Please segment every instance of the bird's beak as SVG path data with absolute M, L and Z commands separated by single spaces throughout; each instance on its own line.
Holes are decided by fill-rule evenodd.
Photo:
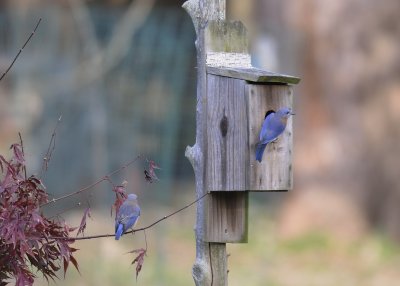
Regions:
M 290 115 L 297 115 L 295 113 L 291 112 Z

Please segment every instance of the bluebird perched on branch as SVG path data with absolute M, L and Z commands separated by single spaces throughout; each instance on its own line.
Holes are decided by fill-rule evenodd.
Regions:
M 267 112 L 263 123 L 260 131 L 259 140 L 260 140 L 256 145 L 256 160 L 260 162 L 262 161 L 262 157 L 267 144 L 277 139 L 277 137 L 283 133 L 286 127 L 287 123 L 287 119 L 293 114 L 290 108 L 284 107 L 275 112 Z
M 140 215 L 140 208 L 137 201 L 137 196 L 134 194 L 129 194 L 127 198 L 120 207 L 116 216 L 115 223 L 115 239 L 117 240 L 129 229 L 134 227 Z

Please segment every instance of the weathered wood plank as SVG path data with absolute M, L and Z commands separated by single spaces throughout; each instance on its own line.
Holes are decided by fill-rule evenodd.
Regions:
M 207 201 L 206 224 L 204 241 L 212 242 L 235 243 L 243 243 L 247 242 L 248 234 L 248 192 L 214 192 L 207 196 Z
M 227 77 L 241 79 L 251 82 L 260 83 L 288 84 L 298 84 L 301 79 L 296 77 L 282 74 L 271 72 L 256 68 L 253 67 L 249 68 L 224 67 L 207 66 L 207 73 Z
M 195 27 L 197 36 L 195 44 L 197 51 L 197 93 L 196 116 L 196 144 L 192 147 L 187 147 L 186 153 L 194 168 L 196 181 L 196 196 L 199 197 L 207 192 L 206 186 L 204 181 L 205 167 L 205 155 L 207 151 L 206 128 L 206 88 L 207 84 L 206 79 L 206 50 L 207 46 L 204 37 L 204 30 L 208 21 L 213 20 L 225 20 L 226 9 L 225 0 L 188 0 L 183 6 L 191 17 Z M 227 285 L 227 273 L 226 258 L 221 260 L 221 254 L 226 253 L 226 245 L 209 243 L 202 240 L 204 232 L 206 216 L 206 203 L 200 200 L 197 205 L 195 232 L 196 240 L 196 259 L 192 269 L 192 275 L 196 286 Z M 218 263 L 219 267 L 212 267 Z
M 211 278 L 210 285 L 213 286 L 227 286 L 228 284 L 227 274 L 228 274 L 227 260 L 226 245 L 225 243 L 209 243 L 210 256 L 212 259 L 210 262 L 210 266 L 213 274 Z
M 242 53 L 248 53 L 248 43 L 247 30 L 241 21 L 213 21 L 209 21 L 207 26 L 205 30 L 205 39 L 207 48 L 206 52 L 219 52 Z
M 261 164 L 255 160 L 255 146 L 259 139 L 259 133 L 266 111 L 273 109 L 276 110 L 282 107 L 292 107 L 293 95 L 292 87 L 287 85 L 262 85 L 246 84 L 246 92 L 248 99 L 249 149 L 250 156 L 249 161 L 249 174 L 250 179 L 248 188 L 249 190 L 272 191 L 282 191 L 292 189 L 293 180 L 292 167 L 292 143 L 293 139 L 292 128 L 292 118 L 289 118 L 285 132 L 274 142 L 267 145 L 263 157 Z
M 205 4 L 198 0 L 189 0 L 184 2 L 182 6 L 191 17 L 197 35 L 199 35 L 199 28 L 204 24 L 199 22 L 206 20 L 206 19 L 211 20 L 225 20 L 226 16 L 226 5 L 225 0 L 207 0 Z M 207 45 L 204 42 L 203 44 Z M 204 29 L 205 27 L 201 28 Z
M 211 75 L 207 75 L 207 137 L 206 172 L 206 186 L 209 191 L 245 191 L 247 178 L 246 169 L 246 162 L 248 146 L 247 116 L 245 92 L 245 81 L 238 80 L 230 78 Z

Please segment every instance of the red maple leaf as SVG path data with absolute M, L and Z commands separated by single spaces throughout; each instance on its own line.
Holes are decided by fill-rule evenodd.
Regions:
M 138 276 L 142 268 L 144 261 L 144 256 L 147 255 L 147 249 L 139 248 L 141 249 L 136 249 L 129 252 L 127 253 L 135 253 L 137 254 L 136 258 L 132 261 L 132 265 L 136 263 L 136 281 Z
M 116 198 L 113 205 L 111 207 L 111 216 L 112 214 L 112 210 L 115 209 L 115 212 L 118 213 L 118 211 L 123 202 L 125 201 L 127 197 L 126 190 L 126 181 L 124 181 L 122 185 L 117 186 L 113 188 L 113 192 L 115 192 Z
M 51 220 L 43 215 L 40 206 L 48 202 L 48 195 L 45 188 L 40 179 L 34 176 L 26 178 L 25 174 L 25 160 L 21 144 L 12 144 L 13 156 L 8 161 L 0 154 L 0 286 L 4 285 L 12 278 L 17 286 L 32 286 L 36 277 L 34 271 L 41 272 L 45 279 L 55 279 L 57 273 L 64 263 L 64 274 L 70 261 L 79 272 L 78 264 L 73 255 L 76 250 L 70 246 L 74 241 L 70 237 L 71 228 L 61 220 Z
M 154 182 L 154 180 L 159 180 L 155 172 L 156 169 L 162 169 L 152 160 L 147 160 L 148 162 L 148 171 L 146 168 L 144 171 L 146 181 L 150 183 Z
M 90 207 L 88 207 L 85 211 L 83 216 L 81 220 L 81 222 L 77 233 L 77 237 L 81 232 L 84 237 L 84 231 L 86 228 L 86 223 L 87 217 L 91 218 L 91 216 Z
M 22 146 L 20 144 L 14 143 L 16 144 L 12 144 L 10 148 L 11 149 L 13 150 L 14 156 L 17 162 L 21 164 L 24 164 L 25 162 L 24 155 L 22 150 Z

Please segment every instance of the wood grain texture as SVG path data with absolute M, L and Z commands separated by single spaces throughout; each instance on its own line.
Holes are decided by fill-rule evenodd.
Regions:
M 252 68 L 223 67 L 217 67 L 207 66 L 207 73 L 217 75 L 234 78 L 241 79 L 251 82 L 260 83 L 290 84 L 298 84 L 301 79 L 296 77 L 267 71 L 252 67 Z
M 207 196 L 207 202 L 206 223 L 204 240 L 209 242 L 232 243 L 246 243 L 248 238 L 248 200 L 249 192 L 214 192 Z
M 246 165 L 248 154 L 248 135 L 247 116 L 245 92 L 245 81 L 212 75 L 207 75 L 207 149 L 205 166 L 206 168 L 206 186 L 209 191 L 241 191 L 246 190 L 247 181 L 248 181 Z
M 194 168 L 196 189 L 196 196 L 199 197 L 206 193 L 207 189 L 204 181 L 205 175 L 205 165 L 204 167 L 207 140 L 206 137 L 206 88 L 207 84 L 206 79 L 206 45 L 204 37 L 204 30 L 208 21 L 213 20 L 224 20 L 226 9 L 225 0 L 188 0 L 184 5 L 185 9 L 191 17 L 195 28 L 197 37 L 195 43 L 197 54 L 197 75 L 196 120 L 196 142 L 194 146 L 188 148 L 187 153 Z M 226 245 L 209 243 L 203 240 L 206 215 L 206 203 L 200 200 L 197 204 L 195 232 L 196 244 L 196 259 L 193 265 L 192 274 L 196 286 L 223 285 L 227 285 L 226 258 L 222 260 L 220 254 L 226 252 Z M 219 280 L 214 283 L 214 277 Z M 219 267 L 212 266 L 219 264 Z
M 287 85 L 262 85 L 246 84 L 246 92 L 248 99 L 248 103 L 249 144 L 248 146 L 250 155 L 249 162 L 249 190 L 272 191 L 283 191 L 292 189 L 293 184 L 292 163 L 292 146 L 293 142 L 292 121 L 293 116 L 289 118 L 285 131 L 276 141 L 267 145 L 263 157 L 261 164 L 255 160 L 255 146 L 259 139 L 259 133 L 266 111 L 271 110 L 276 110 L 282 107 L 288 107 L 292 108 L 293 94 L 292 87 Z
M 209 21 L 207 26 L 205 30 L 205 39 L 207 48 L 206 52 L 218 52 L 241 53 L 248 53 L 248 43 L 247 30 L 241 21 L 213 21 Z
M 213 259 L 210 261 L 210 265 L 212 273 L 213 274 L 211 278 L 210 285 L 215 286 L 227 286 L 228 284 L 227 274 L 228 274 L 227 260 L 226 245 L 225 243 L 209 243 L 209 247 L 210 257 Z
M 204 4 L 199 3 L 199 0 L 189 0 L 184 2 L 182 6 L 190 16 L 193 22 L 196 32 L 197 36 L 199 31 L 199 26 L 203 26 L 199 21 L 200 19 L 205 20 L 225 20 L 226 14 L 226 5 L 225 0 L 208 0 L 202 3 Z

